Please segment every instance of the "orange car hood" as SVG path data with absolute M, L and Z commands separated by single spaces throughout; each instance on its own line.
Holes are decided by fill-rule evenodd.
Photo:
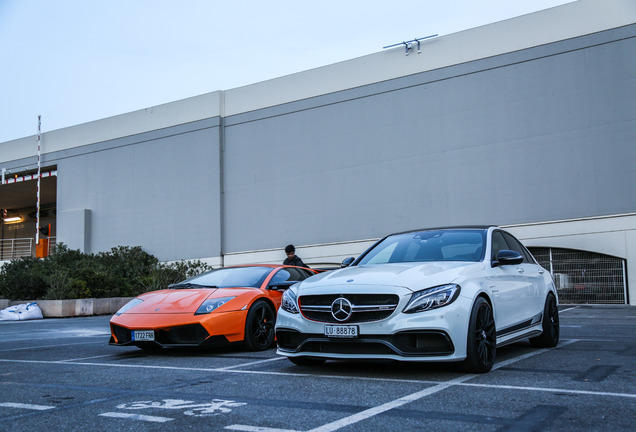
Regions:
M 137 296 L 144 301 L 130 310 L 126 313 L 133 314 L 148 314 L 194 313 L 207 298 L 231 297 L 238 296 L 245 293 L 246 289 L 236 288 L 222 288 L 220 289 L 171 289 L 152 292 Z M 234 302 L 229 302 L 228 306 Z

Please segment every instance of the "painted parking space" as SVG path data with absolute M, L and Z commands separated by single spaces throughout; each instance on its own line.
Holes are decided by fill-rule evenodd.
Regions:
M 10 402 L 1 402 L 0 407 L 20 409 L 41 411 L 55 408 L 54 406 L 42 405 L 29 404 Z
M 75 429 L 89 424 L 95 429 L 104 430 L 132 428 L 139 430 L 184 429 L 267 431 L 414 430 L 425 426 L 432 430 L 511 430 L 574 429 L 583 423 L 588 430 L 619 430 L 627 428 L 636 420 L 635 344 L 632 337 L 636 321 L 626 318 L 634 314 L 629 308 L 599 309 L 573 308 L 562 313 L 562 341 L 557 349 L 537 350 L 521 343 L 500 349 L 494 370 L 485 375 L 468 375 L 449 364 L 378 362 L 330 362 L 318 367 L 299 367 L 276 355 L 273 349 L 261 352 L 247 352 L 237 348 L 202 352 L 191 350 L 168 350 L 150 354 L 136 348 L 111 347 L 100 335 L 77 337 L 77 326 L 86 326 L 85 333 L 98 332 L 108 321 L 106 316 L 68 322 L 54 319 L 49 328 L 71 336 L 46 340 L 38 339 L 39 326 L 32 326 L 21 345 L 14 340 L 5 340 L 0 332 L 0 421 L 9 421 L 20 430 L 51 430 L 47 425 L 55 425 L 62 429 Z

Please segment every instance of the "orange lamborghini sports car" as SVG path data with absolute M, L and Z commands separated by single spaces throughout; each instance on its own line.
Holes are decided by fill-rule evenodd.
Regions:
M 273 344 L 276 315 L 283 293 L 288 287 L 317 273 L 313 269 L 280 265 L 249 265 L 222 268 L 209 271 L 169 286 L 168 289 L 141 294 L 121 308 L 110 320 L 111 335 L 110 344 L 121 346 L 133 345 L 145 349 L 182 346 L 209 347 L 220 346 L 241 341 L 249 350 L 265 350 Z

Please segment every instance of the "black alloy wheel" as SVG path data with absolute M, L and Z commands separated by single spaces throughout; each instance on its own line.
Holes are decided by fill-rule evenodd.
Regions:
M 244 341 L 247 348 L 251 350 L 258 351 L 264 350 L 270 348 L 273 344 L 275 335 L 274 328 L 276 317 L 275 311 L 271 305 L 264 301 L 258 301 L 253 304 L 248 313 L 246 320 Z
M 543 330 L 542 334 L 539 336 L 534 338 L 530 338 L 530 342 L 533 347 L 545 347 L 545 348 L 558 346 L 560 332 L 558 308 L 555 296 L 550 293 L 546 299 L 544 308 L 542 324 Z
M 467 356 L 462 365 L 466 371 L 472 373 L 484 373 L 490 371 L 494 363 L 496 355 L 496 332 L 494 318 L 491 306 L 485 298 L 479 297 L 475 302 L 472 309 L 470 319 L 467 338 Z

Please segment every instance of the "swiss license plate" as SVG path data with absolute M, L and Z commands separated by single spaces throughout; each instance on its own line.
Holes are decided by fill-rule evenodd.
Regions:
M 348 325 L 325 325 L 324 330 L 324 335 L 328 337 L 339 338 L 358 338 L 358 326 Z
M 132 332 L 132 340 L 135 341 L 154 341 L 155 339 L 154 330 L 137 330 Z

